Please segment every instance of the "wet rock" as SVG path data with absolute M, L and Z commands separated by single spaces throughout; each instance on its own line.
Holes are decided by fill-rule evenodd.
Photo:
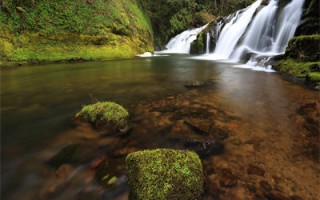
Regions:
M 78 145 L 76 144 L 72 144 L 64 146 L 56 155 L 55 155 L 47 161 L 48 164 L 56 168 L 57 168 L 61 165 L 66 163 L 73 164 L 76 159 L 77 152 L 78 148 Z
M 270 192 L 272 193 L 267 193 L 263 195 L 269 200 L 290 200 L 290 198 L 279 192 Z
M 110 102 L 106 101 L 104 102 L 98 102 L 94 104 L 90 104 L 83 107 L 75 116 L 75 120 L 92 124 L 94 128 L 99 129 L 105 130 L 109 132 L 121 132 L 119 133 L 127 132 L 129 129 L 129 114 L 127 110 L 120 105 L 113 102 Z
M 303 200 L 303 198 L 297 195 L 293 195 L 295 196 L 291 196 L 290 199 L 291 200 Z
M 204 180 L 201 161 L 199 157 L 196 153 L 188 151 L 182 151 L 170 149 L 156 149 L 154 150 L 148 150 L 135 152 L 128 155 L 126 161 L 128 168 L 129 199 L 141 200 L 146 199 L 186 199 L 184 200 L 200 199 L 203 192 L 203 184 Z
M 213 114 L 208 111 L 208 108 L 202 107 L 187 107 L 182 109 L 177 112 L 176 113 L 175 119 L 191 118 L 196 119 L 206 119 L 206 120 L 211 118 Z
M 260 187 L 266 191 L 271 191 L 272 190 L 272 186 L 266 181 L 260 181 Z
M 230 140 L 230 143 L 237 146 L 241 145 L 242 143 L 240 139 L 235 138 L 235 139 Z
M 106 161 L 106 156 L 101 156 L 97 158 L 92 161 L 89 166 L 91 169 L 94 169 L 101 165 L 102 163 Z
M 138 151 L 138 149 L 134 147 L 124 147 L 126 148 L 119 149 L 114 152 L 114 157 L 122 157 L 128 155 L 130 153 Z
M 249 165 L 247 169 L 247 173 L 250 175 L 253 175 L 264 176 L 265 172 L 265 171 L 257 166 L 253 165 Z
M 184 84 L 185 87 L 188 88 L 199 88 L 205 86 L 205 83 L 203 81 L 191 80 L 189 81 L 188 81 L 185 83 Z
M 213 155 L 217 155 L 223 153 L 224 148 L 224 144 L 218 141 L 209 141 L 203 142 L 195 140 L 193 140 L 185 142 L 184 147 L 186 148 L 194 151 L 200 155 L 200 157 L 205 157 Z
M 212 128 L 210 131 L 210 135 L 212 135 L 214 139 L 219 140 L 224 140 L 228 138 L 229 137 L 229 133 L 226 131 L 222 129 L 218 128 Z
M 198 126 L 193 123 L 189 121 L 185 120 L 184 123 L 190 130 L 197 134 L 205 136 L 208 135 L 208 132 L 207 132 Z
M 237 179 L 233 173 L 231 171 L 227 170 L 223 170 L 219 180 L 220 185 L 224 187 L 233 187 L 237 185 Z

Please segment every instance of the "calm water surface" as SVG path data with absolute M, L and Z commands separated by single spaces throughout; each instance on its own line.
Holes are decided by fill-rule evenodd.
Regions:
M 298 107 L 306 103 L 317 101 L 320 94 L 285 80 L 276 73 L 259 72 L 246 69 L 235 68 L 230 64 L 193 60 L 183 56 L 170 56 L 128 60 L 69 64 L 56 64 L 26 67 L 1 71 L 1 193 L 3 199 L 78 199 L 81 194 L 99 195 L 106 199 L 127 199 L 124 163 L 125 153 L 115 156 L 118 149 L 129 152 L 141 149 L 161 147 L 182 148 L 183 140 L 196 137 L 183 124 L 183 119 L 177 119 L 173 117 L 177 112 L 192 109 L 203 108 L 209 112 L 211 117 L 203 120 L 229 132 L 229 137 L 225 142 L 225 153 L 202 160 L 205 166 L 213 166 L 217 169 L 228 168 L 240 176 L 249 164 L 256 163 L 266 171 L 265 179 L 272 183 L 275 174 L 284 181 L 272 186 L 281 188 L 284 194 L 297 194 L 306 199 L 316 199 L 319 194 L 317 187 L 319 183 L 319 168 L 317 163 L 301 155 L 298 149 L 304 145 L 298 139 L 299 134 L 305 133 L 306 129 L 290 116 L 295 115 Z M 130 110 L 133 130 L 130 136 L 124 139 L 116 136 L 101 138 L 98 133 L 88 127 L 78 126 L 72 123 L 72 118 L 82 105 L 92 103 L 92 98 L 100 100 L 110 100 L 121 104 Z M 66 144 L 81 144 L 85 150 L 79 154 L 83 157 L 70 165 L 64 178 L 59 177 L 59 171 L 45 163 Z M 104 191 L 94 177 L 95 169 L 89 168 L 91 162 L 102 157 L 114 166 L 111 172 L 118 176 L 119 184 Z M 190 90 L 184 87 L 184 83 L 190 80 L 201 80 L 207 84 L 204 88 Z M 173 111 L 161 111 L 160 107 L 174 107 Z M 249 175 L 241 178 L 249 181 Z M 230 189 L 229 193 L 236 192 Z M 242 186 L 239 182 L 238 188 Z

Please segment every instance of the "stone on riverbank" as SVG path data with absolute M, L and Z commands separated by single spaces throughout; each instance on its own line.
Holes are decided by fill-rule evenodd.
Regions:
M 164 200 L 167 199 L 177 199 L 190 200 L 199 199 L 203 191 L 203 184 L 204 180 L 201 161 L 196 153 L 189 151 L 166 149 L 157 149 L 155 150 L 145 150 L 132 153 L 127 156 L 126 161 L 128 168 L 129 187 L 130 189 L 129 199 L 141 200 L 156 199 Z

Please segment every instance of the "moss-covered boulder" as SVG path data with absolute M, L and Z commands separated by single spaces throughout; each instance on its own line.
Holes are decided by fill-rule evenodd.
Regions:
M 148 150 L 135 152 L 128 155 L 126 161 L 128 168 L 128 173 L 130 193 L 128 198 L 136 200 L 151 200 L 155 199 L 162 200 L 191 200 L 200 199 L 201 195 L 203 192 L 203 184 L 204 180 L 201 161 L 199 157 L 196 153 L 189 151 L 166 149 L 158 149 L 154 150 Z
M 320 59 L 320 35 L 314 34 L 316 35 L 308 35 L 295 37 L 290 40 L 288 46 L 286 50 L 286 56 L 291 58 L 298 59 L 302 61 L 319 61 Z
M 79 112 L 75 115 L 76 119 L 87 122 L 91 123 L 94 127 L 100 129 L 104 129 L 112 131 L 126 131 L 128 128 L 128 122 L 129 114 L 127 110 L 120 105 L 113 102 L 97 102 L 97 103 L 84 106 L 83 107 Z

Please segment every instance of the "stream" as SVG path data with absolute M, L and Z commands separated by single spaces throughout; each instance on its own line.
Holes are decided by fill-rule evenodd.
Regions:
M 224 151 L 216 155 L 209 155 L 202 159 L 206 179 L 204 199 L 257 199 L 262 196 L 314 199 L 319 199 L 320 170 L 319 163 L 319 92 L 310 90 L 301 85 L 288 81 L 277 73 L 269 73 L 234 67 L 235 64 L 193 59 L 189 56 L 175 55 L 112 61 L 57 64 L 30 66 L 1 70 L 1 198 L 6 199 L 119 199 L 128 199 L 125 158 L 128 153 L 144 149 L 161 148 L 185 149 L 185 143 L 189 141 L 210 141 L 216 139 L 211 135 L 201 135 L 185 124 L 190 124 L 206 132 L 212 129 L 221 131 L 224 135 L 221 141 L 224 145 Z M 114 134 L 106 135 L 85 124 L 75 124 L 72 119 L 82 106 L 95 100 L 105 100 L 117 102 L 129 110 L 132 127 L 129 135 L 121 136 Z M 52 158 L 65 147 L 77 144 L 77 150 L 72 160 L 64 159 L 64 163 L 52 163 Z M 108 163 L 105 170 L 112 177 L 117 177 L 117 182 L 108 185 L 99 177 L 102 163 Z M 188 88 L 183 85 L 189 80 L 198 80 L 204 82 L 204 86 L 197 88 Z

